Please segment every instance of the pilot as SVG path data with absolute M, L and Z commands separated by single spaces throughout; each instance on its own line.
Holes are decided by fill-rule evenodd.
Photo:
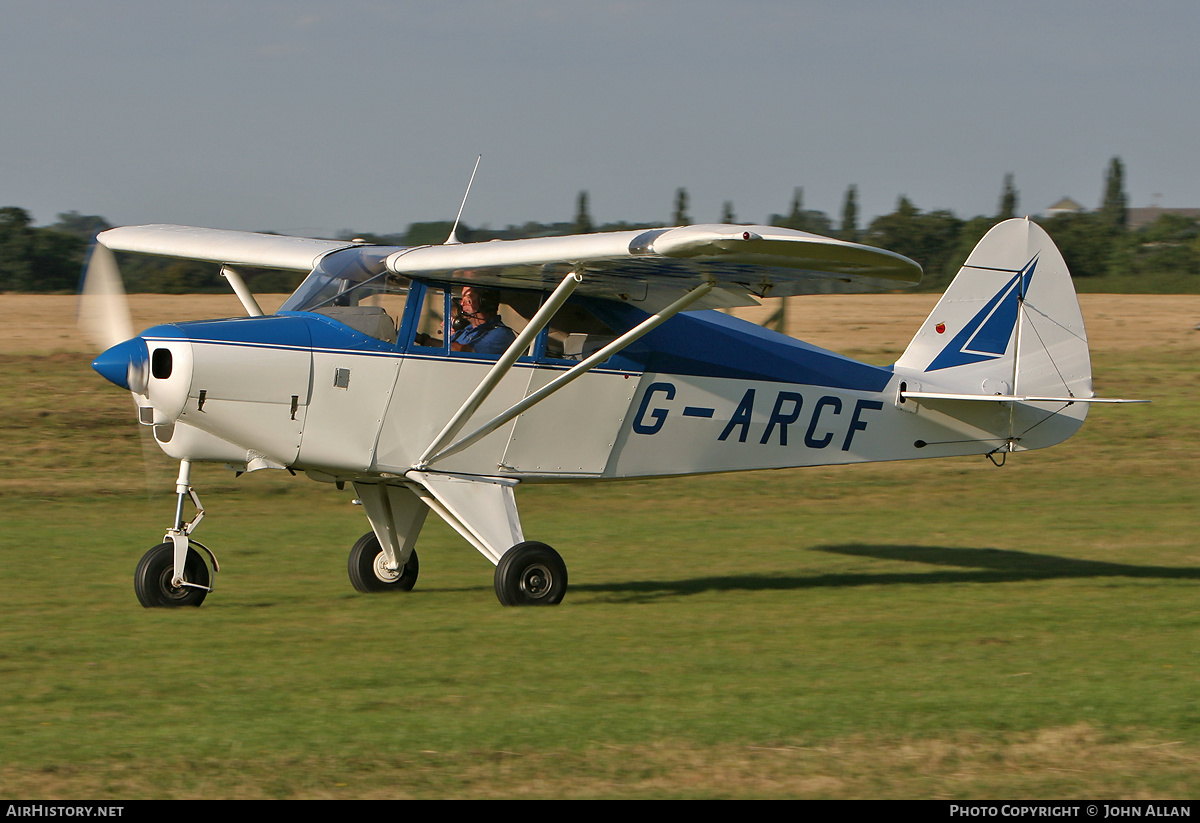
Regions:
M 516 338 L 514 331 L 505 325 L 498 315 L 499 295 L 493 290 L 469 286 L 463 288 L 461 302 L 462 315 L 469 324 L 455 333 L 450 342 L 450 350 L 496 355 L 502 354 Z

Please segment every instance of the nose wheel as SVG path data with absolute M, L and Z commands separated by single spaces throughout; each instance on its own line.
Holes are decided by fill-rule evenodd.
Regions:
M 537 542 L 524 542 L 512 547 L 501 558 L 495 570 L 495 590 L 500 603 L 507 606 L 534 605 L 557 605 L 563 600 L 567 586 L 567 572 L 565 564 L 560 555 L 548 545 Z
M 174 542 L 165 542 L 147 551 L 135 570 L 134 586 L 138 601 L 146 608 L 198 607 L 202 604 L 210 589 L 210 574 L 207 566 L 198 552 L 189 547 L 185 561 L 183 578 L 178 585 L 174 585 Z

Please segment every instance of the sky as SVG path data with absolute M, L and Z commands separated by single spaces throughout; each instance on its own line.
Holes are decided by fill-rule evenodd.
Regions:
M 1130 206 L 1200 207 L 1200 109 L 1196 97 L 1200 4 L 1192 0 L 1036 0 L 780 1 L 450 0 L 419 2 L 284 0 L 0 0 L 0 205 L 25 207 L 42 226 L 68 210 L 102 215 L 112 224 L 168 223 L 327 236 L 343 231 L 390 233 L 417 221 L 454 219 L 477 155 L 484 156 L 462 219 L 473 227 L 573 220 L 579 191 L 587 190 L 594 222 L 670 222 L 677 188 L 687 188 L 693 222 L 716 222 L 729 200 L 739 222 L 760 222 L 789 209 L 794 187 L 803 187 L 804 205 L 839 220 L 847 186 L 857 186 L 861 226 L 906 196 L 921 210 L 948 209 L 963 218 L 996 213 L 1005 174 L 1013 174 L 1021 213 L 1038 214 L 1064 195 L 1096 208 L 1111 157 L 1121 157 Z

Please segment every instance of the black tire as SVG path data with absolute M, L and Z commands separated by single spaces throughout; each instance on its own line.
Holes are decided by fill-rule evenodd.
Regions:
M 405 564 L 398 572 L 390 572 L 385 567 L 386 558 L 377 537 L 373 532 L 369 532 L 359 539 L 351 549 L 348 561 L 348 574 L 351 582 L 356 590 L 366 593 L 386 591 L 409 591 L 413 589 L 419 573 L 419 560 L 414 548 Z
M 502 556 L 496 568 L 495 577 L 495 591 L 501 604 L 507 606 L 536 605 L 557 605 L 563 600 L 567 586 L 567 569 L 560 555 L 548 545 L 537 542 L 524 542 L 513 547 Z
M 174 543 L 166 542 L 151 549 L 142 557 L 135 570 L 134 587 L 139 602 L 146 608 L 199 607 L 208 595 L 207 589 L 210 585 L 210 572 L 201 555 L 193 549 L 189 548 L 185 559 L 184 580 L 206 588 L 186 586 L 176 587 L 171 585 L 174 569 Z

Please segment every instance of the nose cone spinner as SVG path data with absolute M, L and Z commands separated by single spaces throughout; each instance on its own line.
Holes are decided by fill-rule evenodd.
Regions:
M 139 393 L 145 393 L 146 373 L 149 359 L 147 346 L 142 338 L 132 338 L 107 349 L 93 361 L 92 366 L 100 375 L 117 386 Z

